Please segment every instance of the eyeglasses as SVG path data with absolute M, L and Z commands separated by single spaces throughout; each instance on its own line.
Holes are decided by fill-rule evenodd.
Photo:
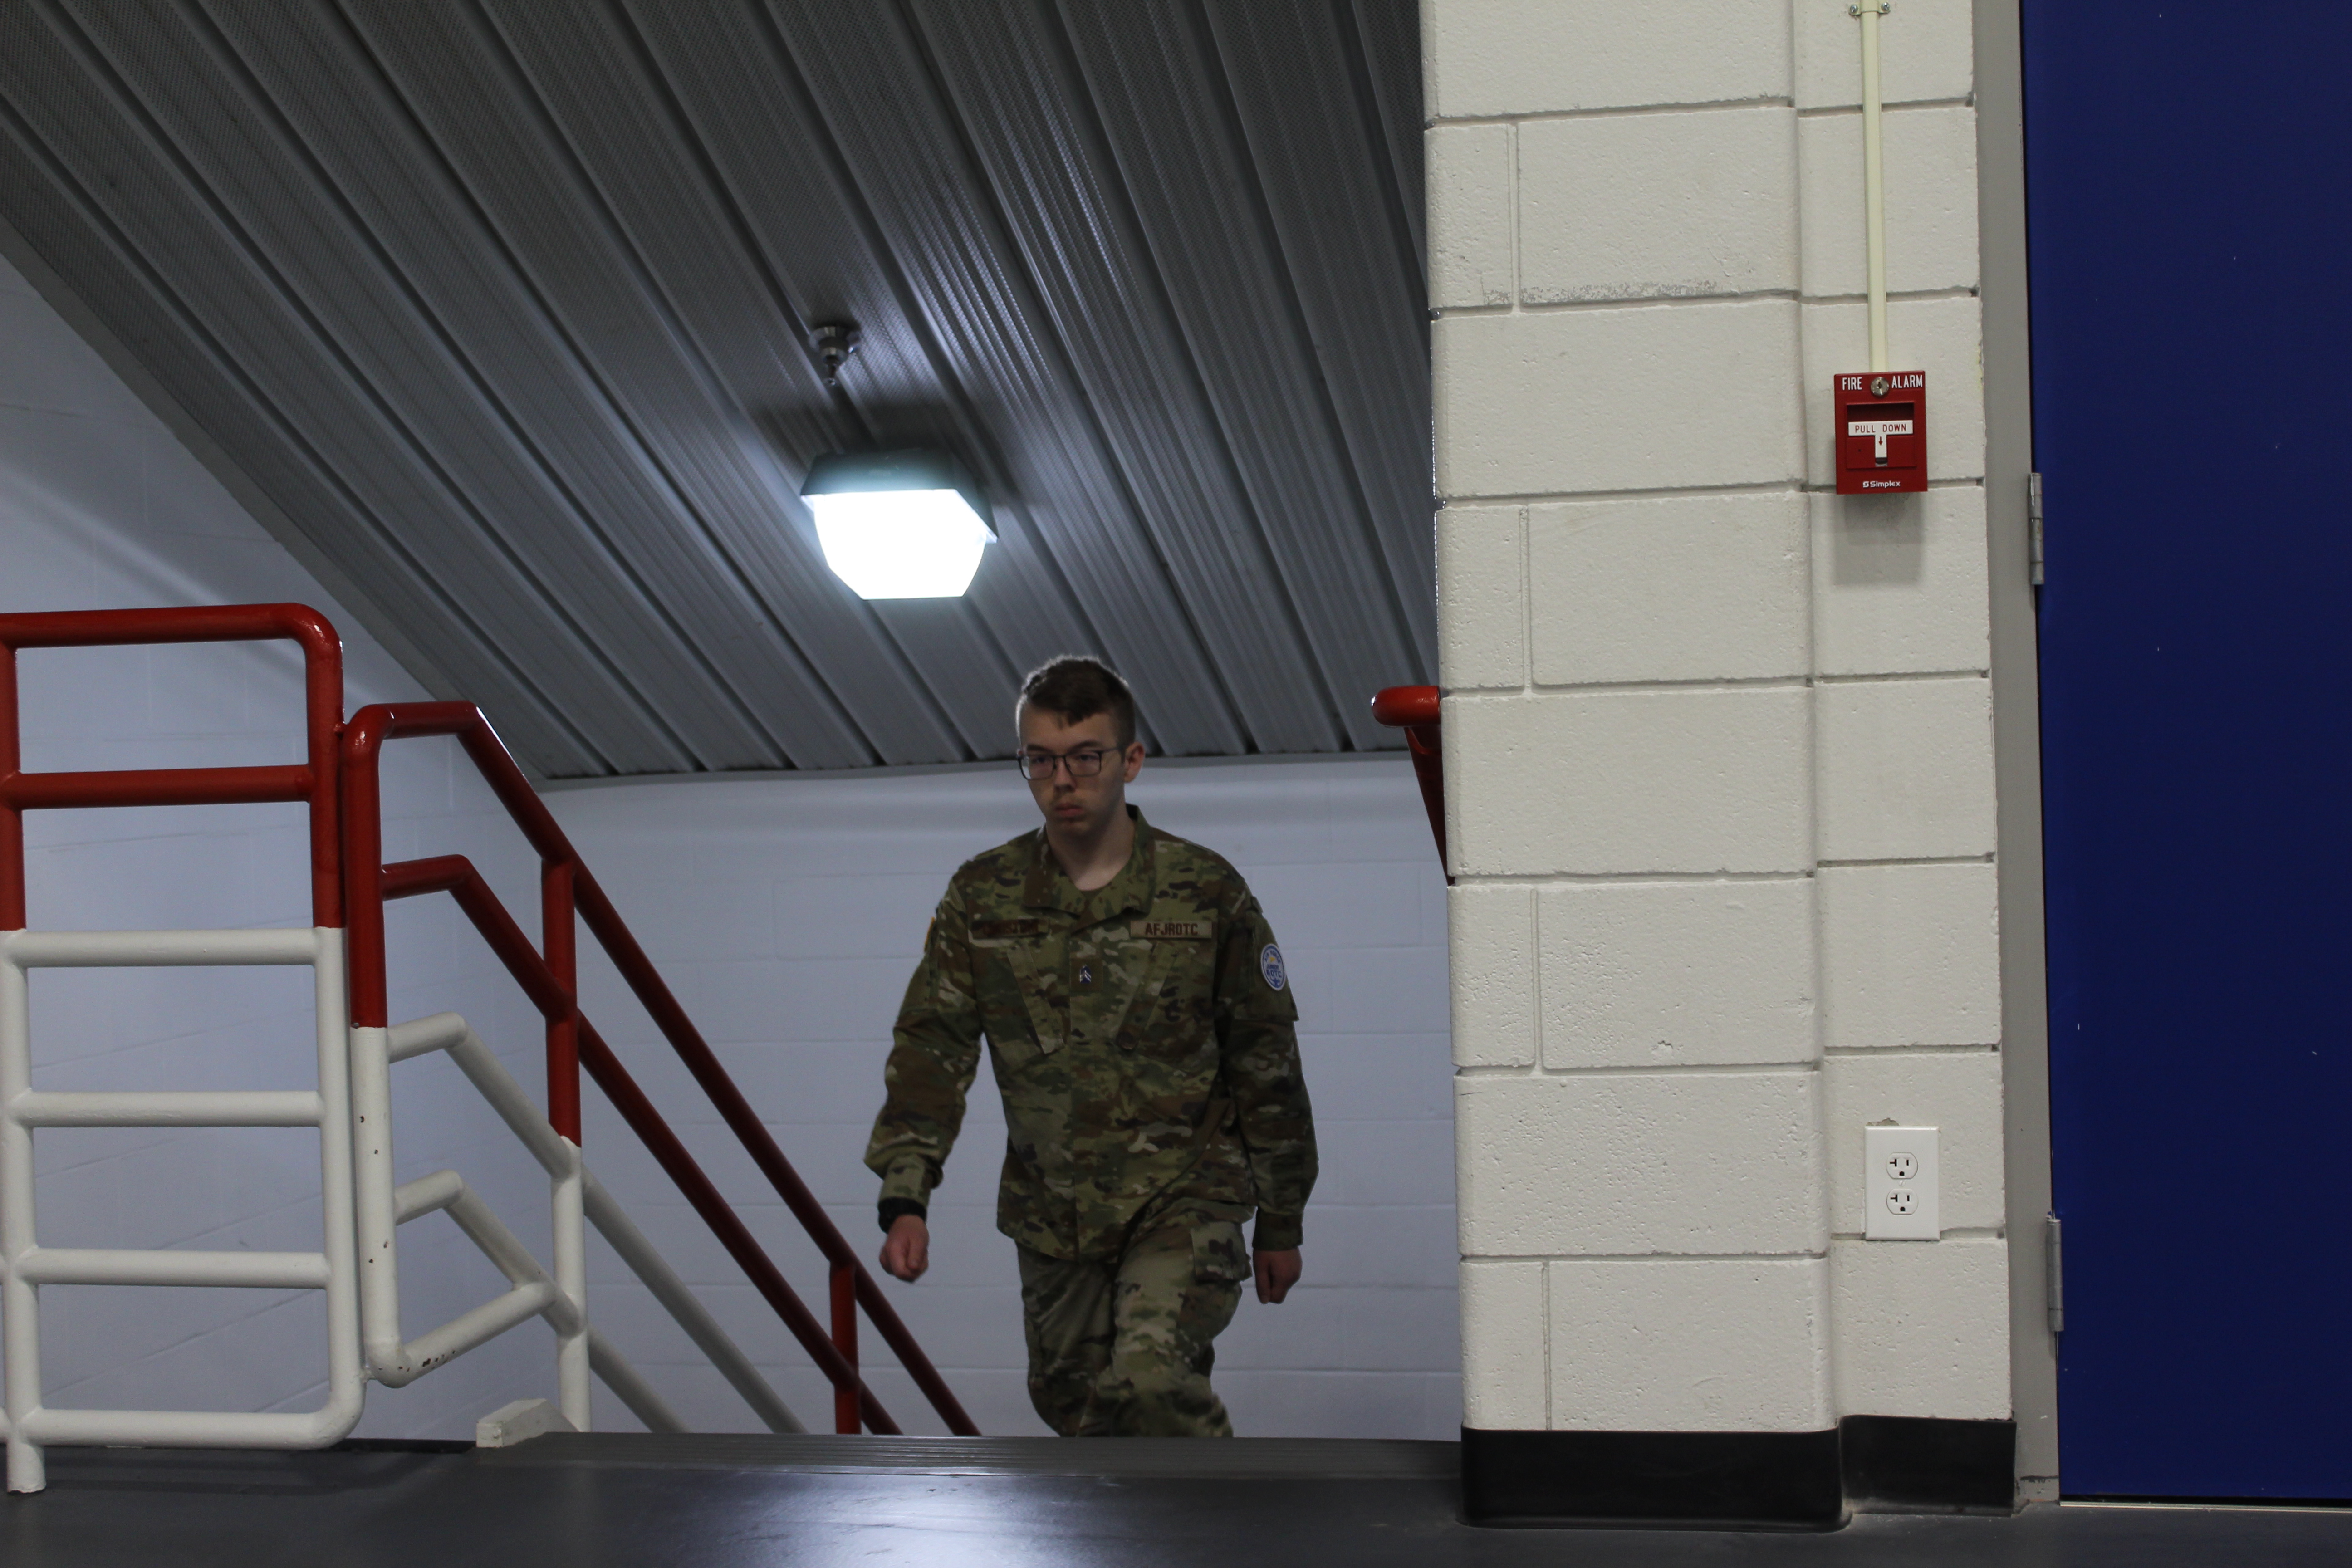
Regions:
M 1100 748 L 1079 748 L 1066 753 L 1055 753 L 1038 750 L 1026 751 L 1014 759 L 1016 767 L 1029 781 L 1045 782 L 1054 778 L 1057 767 L 1065 766 L 1073 779 L 1098 776 L 1107 757 L 1117 754 L 1116 751 Z

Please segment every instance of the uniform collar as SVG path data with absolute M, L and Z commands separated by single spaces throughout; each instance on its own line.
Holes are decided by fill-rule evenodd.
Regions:
M 1024 884 L 1024 903 L 1026 907 L 1053 909 L 1076 916 L 1106 919 L 1123 913 L 1149 913 L 1156 892 L 1156 834 L 1134 805 L 1125 806 L 1134 825 L 1135 837 L 1129 858 L 1115 878 L 1103 888 L 1090 892 L 1078 889 L 1053 854 L 1043 827 L 1036 831 L 1033 861 Z

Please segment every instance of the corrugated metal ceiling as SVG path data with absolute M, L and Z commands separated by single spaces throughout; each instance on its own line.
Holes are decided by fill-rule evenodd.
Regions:
M 1060 651 L 1100 651 L 1135 680 L 1155 747 L 1175 755 L 1314 752 L 1391 745 L 1364 706 L 1373 689 L 1433 674 L 1417 10 L 1410 0 L 16 0 L 0 10 L 0 213 L 243 473 L 455 691 L 480 700 L 519 751 L 548 776 L 928 763 L 1009 754 L 1008 699 L 1018 671 Z M 825 569 L 796 488 L 807 462 L 826 449 L 923 444 L 957 452 L 990 489 L 1001 537 L 964 601 L 859 602 Z M 855 321 L 862 345 L 830 393 L 808 343 L 812 326 Z

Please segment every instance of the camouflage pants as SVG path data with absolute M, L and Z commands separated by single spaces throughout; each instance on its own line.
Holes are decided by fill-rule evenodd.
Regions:
M 1116 1260 L 1067 1261 L 1019 1247 L 1030 1396 L 1040 1415 L 1061 1436 L 1231 1436 L 1231 1420 L 1209 1382 L 1215 1336 L 1231 1322 L 1251 1268 L 1238 1222 L 1173 1215 L 1132 1237 Z

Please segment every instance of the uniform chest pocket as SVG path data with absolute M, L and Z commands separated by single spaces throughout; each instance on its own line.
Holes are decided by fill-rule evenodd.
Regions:
M 1061 1048 L 1066 1037 L 1067 1020 L 1060 977 L 1052 963 L 1043 961 L 1038 942 L 1014 939 L 973 943 L 980 955 L 979 999 L 982 1027 L 997 1055 L 1000 1071 L 1013 1072 Z
M 1123 1033 L 1146 1053 L 1164 1058 L 1183 1060 L 1213 1045 L 1213 945 L 1205 940 L 1164 939 L 1155 940 L 1143 978 L 1127 1011 Z

